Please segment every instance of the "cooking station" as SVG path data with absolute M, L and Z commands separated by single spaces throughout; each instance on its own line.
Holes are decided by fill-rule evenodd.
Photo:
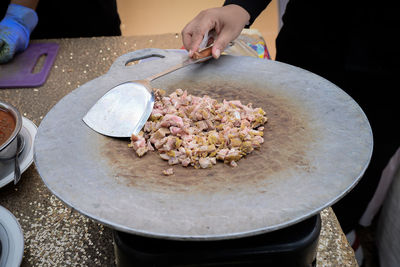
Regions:
M 61 195 L 61 199 L 68 205 L 59 200 L 57 184 L 47 176 L 50 172 L 55 174 L 66 165 L 70 164 L 70 159 L 61 157 L 53 158 L 57 171 L 51 165 L 44 167 L 39 164 L 47 160 L 41 156 L 48 151 L 53 151 L 56 147 L 48 147 L 42 151 L 36 151 L 39 168 L 33 164 L 22 175 L 21 181 L 15 186 L 11 183 L 0 189 L 0 205 L 12 212 L 18 219 L 24 234 L 25 246 L 22 266 L 52 266 L 56 265 L 113 266 L 117 257 L 121 264 L 127 259 L 132 259 L 136 255 L 151 254 L 153 260 L 165 263 L 165 252 L 173 255 L 176 263 L 189 264 L 186 260 L 191 251 L 202 251 L 210 258 L 228 261 L 232 259 L 242 263 L 255 258 L 256 251 L 254 245 L 266 248 L 263 255 L 272 255 L 275 246 L 284 239 L 289 243 L 295 244 L 294 248 L 310 248 L 312 256 L 316 250 L 316 266 L 357 266 L 353 252 L 344 235 L 332 210 L 327 206 L 320 212 L 306 213 L 307 216 L 295 215 L 293 220 L 284 227 L 276 227 L 279 222 L 267 229 L 260 229 L 248 237 L 248 229 L 234 229 L 231 239 L 252 238 L 247 244 L 228 242 L 222 237 L 227 234 L 218 228 L 220 218 L 215 214 L 215 225 L 208 226 L 216 232 L 211 232 L 207 229 L 193 229 L 199 234 L 178 236 L 178 226 L 172 224 L 165 236 L 159 240 L 154 232 L 144 230 L 141 235 L 130 236 L 125 233 L 134 234 L 129 227 L 125 227 L 123 221 L 116 223 L 102 219 L 83 206 L 78 206 L 79 211 L 69 208 L 77 206 L 69 200 L 74 191 Z M 128 52 L 151 47 L 163 49 L 177 48 L 181 46 L 180 36 L 173 34 L 165 35 L 52 40 L 34 41 L 34 43 L 53 42 L 59 44 L 58 54 L 46 82 L 42 87 L 28 88 L 0 89 L 0 99 L 17 107 L 20 113 L 38 126 L 45 117 L 44 128 L 54 118 L 45 116 L 62 98 L 77 89 L 72 95 L 71 103 L 83 101 L 79 94 L 81 86 L 107 73 L 115 61 Z M 124 169 L 119 176 L 114 177 L 123 186 L 145 188 L 148 183 L 152 183 L 158 195 L 166 194 L 164 187 L 154 180 L 148 181 L 138 180 L 127 185 Z M 79 185 L 75 183 L 79 173 L 78 169 L 61 178 L 65 181 L 71 181 L 88 192 L 93 192 L 93 185 L 88 181 L 83 181 Z M 105 155 L 111 156 L 115 147 L 121 153 L 123 146 L 110 140 L 102 150 Z M 111 214 L 123 214 L 123 210 L 109 203 L 98 201 L 101 206 Z M 231 248 L 230 254 L 212 256 L 213 252 L 222 248 Z M 215 190 L 211 186 L 207 188 L 195 188 L 198 200 L 202 200 L 201 192 Z M 203 241 L 212 242 L 217 245 L 212 252 L 210 248 L 198 247 Z M 97 138 L 86 138 L 82 145 L 82 149 L 97 142 Z M 149 222 L 160 233 L 165 230 L 161 222 Z M 195 264 L 207 257 L 193 254 L 191 265 Z M 259 240 L 265 234 L 275 241 L 267 245 Z M 291 155 L 299 162 L 299 166 L 310 171 L 305 163 L 301 165 L 301 155 Z M 80 198 L 86 203 L 90 203 L 90 195 L 80 194 L 76 199 Z M 102 195 L 107 196 L 106 188 L 97 188 L 100 200 Z M 113 164 L 117 168 L 125 164 L 124 160 L 116 160 Z M 70 105 L 70 115 L 82 107 Z M 188 185 L 180 184 L 179 192 L 184 194 Z M 228 173 L 237 184 L 238 178 L 232 170 Z M 57 132 L 58 126 L 64 126 L 56 124 L 46 129 Z M 299 232 L 299 226 L 305 233 L 296 237 L 290 234 Z M 200 187 L 191 176 L 189 183 L 195 187 Z M 39 140 L 39 146 L 47 137 L 45 132 Z M 123 74 L 116 72 L 116 79 L 124 79 Z M 210 201 L 225 201 L 214 197 L 210 194 Z M 274 232 L 281 234 L 281 238 L 271 237 Z M 238 251 L 242 251 L 243 258 L 237 260 Z M 178 254 L 185 242 L 185 253 Z M 151 212 L 144 209 L 143 213 L 150 217 Z M 98 161 L 104 160 L 95 154 L 94 159 Z M 243 217 L 244 222 L 254 215 L 249 212 L 250 217 Z M 312 244 L 319 237 L 316 249 Z M 67 137 L 66 144 L 60 143 L 60 147 L 64 147 L 69 142 Z M 233 186 L 226 192 L 238 190 Z M 155 158 L 147 157 L 147 164 Z M 138 172 L 152 172 L 143 168 Z M 105 80 L 99 82 L 99 88 L 104 84 Z M 142 225 L 145 230 L 147 225 L 143 220 Z M 228 225 L 231 218 L 224 218 Z M 243 197 L 244 202 L 253 200 Z M 254 179 L 254 184 L 263 183 Z M 149 192 L 144 192 L 142 201 Z M 143 201 L 143 207 L 150 204 Z M 325 193 L 314 191 L 316 195 Z M 305 241 L 296 244 L 296 240 Z M 187 214 L 193 212 L 188 209 Z M 87 214 L 89 218 L 80 213 Z M 235 99 L 231 94 L 230 99 Z

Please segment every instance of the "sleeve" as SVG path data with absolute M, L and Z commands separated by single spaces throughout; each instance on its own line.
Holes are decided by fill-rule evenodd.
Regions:
M 250 24 L 245 27 L 249 27 L 254 21 L 257 17 L 268 5 L 271 1 L 272 0 L 225 0 L 224 6 L 232 4 L 238 5 L 245 9 L 250 15 L 250 19 L 249 23 Z

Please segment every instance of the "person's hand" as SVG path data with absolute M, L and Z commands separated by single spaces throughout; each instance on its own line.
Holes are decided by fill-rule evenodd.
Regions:
M 6 15 L 0 23 L 0 63 L 5 63 L 11 60 L 15 53 L 23 51 L 28 47 L 29 42 L 30 34 L 35 27 L 38 21 L 37 13 L 32 9 L 20 5 L 14 4 L 10 4 L 7 11 Z
M 213 43 L 212 54 L 214 58 L 219 58 L 220 54 L 227 46 L 229 42 L 237 38 L 244 27 L 249 21 L 250 17 L 249 13 L 244 9 L 237 5 L 228 5 L 226 6 L 217 8 L 213 8 L 202 11 L 191 21 L 186 25 L 182 31 L 182 35 L 184 47 L 189 51 L 189 56 L 192 57 L 194 52 L 198 51 L 201 42 L 205 34 L 214 29 L 217 36 Z

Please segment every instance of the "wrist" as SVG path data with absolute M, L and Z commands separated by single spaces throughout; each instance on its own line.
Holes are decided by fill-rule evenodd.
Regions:
M 231 14 L 233 14 L 235 18 L 236 19 L 241 22 L 244 26 L 247 25 L 249 25 L 249 22 L 251 17 L 248 11 L 241 6 L 239 5 L 233 4 L 229 4 L 222 7 L 225 9 L 229 9 Z
M 11 3 L 21 5 L 32 9 L 35 10 L 38 4 L 39 0 L 11 0 Z
M 38 22 L 38 18 L 37 13 L 33 9 L 17 4 L 10 4 L 8 7 L 5 18 L 8 18 L 13 20 L 20 24 L 21 26 L 25 28 L 26 31 L 30 34 L 36 26 Z

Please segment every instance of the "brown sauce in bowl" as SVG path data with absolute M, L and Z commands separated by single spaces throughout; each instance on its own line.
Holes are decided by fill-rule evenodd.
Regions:
M 0 109 L 0 146 L 7 141 L 12 134 L 14 130 L 16 125 L 14 117 L 8 112 L 6 110 Z

